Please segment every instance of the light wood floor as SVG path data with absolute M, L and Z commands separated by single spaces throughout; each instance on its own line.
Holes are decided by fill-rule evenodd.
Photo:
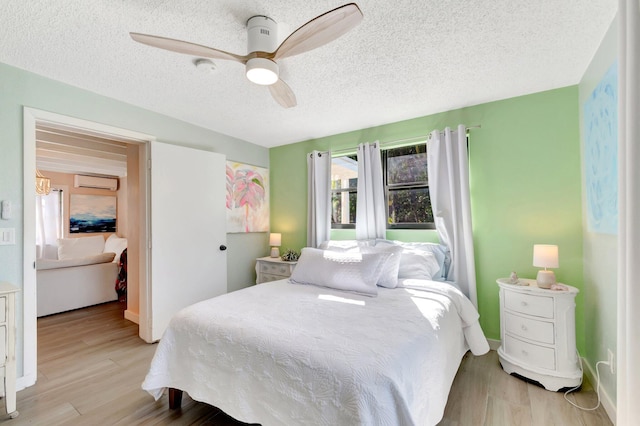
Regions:
M 38 384 L 18 393 L 17 404 L 20 415 L 11 421 L 6 414 L 0 414 L 0 424 L 9 426 L 32 425 L 213 425 L 221 426 L 242 425 L 215 408 L 192 400 L 185 394 L 181 410 L 175 411 L 169 410 L 166 396 L 157 402 L 140 388 L 156 346 L 147 344 L 138 338 L 136 325 L 123 319 L 123 307 L 116 302 L 38 319 Z M 442 425 L 611 425 L 602 407 L 594 412 L 581 412 L 564 401 L 562 394 L 549 392 L 505 374 L 500 368 L 495 351 L 481 357 L 466 356 L 456 377 L 449 399 Z M 583 391 L 570 397 L 587 407 L 595 404 L 595 392 L 586 386 Z M 4 403 L 0 401 L 0 412 L 4 413 Z

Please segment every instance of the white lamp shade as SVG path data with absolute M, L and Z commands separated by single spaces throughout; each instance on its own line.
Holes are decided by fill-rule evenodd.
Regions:
M 281 233 L 271 233 L 270 236 L 269 241 L 269 245 L 273 247 L 280 246 L 281 246 Z
M 533 251 L 533 266 L 539 267 L 550 268 L 558 268 L 559 266 L 558 245 L 551 245 L 535 244 Z

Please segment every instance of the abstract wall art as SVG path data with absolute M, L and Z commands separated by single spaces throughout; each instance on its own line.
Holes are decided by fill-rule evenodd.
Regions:
M 616 60 L 605 74 L 584 105 L 584 164 L 586 191 L 587 219 L 588 231 L 596 233 L 617 234 L 618 222 L 618 74 L 618 65 Z
M 91 233 L 116 232 L 116 196 L 70 194 L 70 220 L 69 229 L 70 233 Z
M 227 233 L 265 232 L 269 231 L 269 178 L 268 169 L 231 161 L 226 162 L 226 195 Z

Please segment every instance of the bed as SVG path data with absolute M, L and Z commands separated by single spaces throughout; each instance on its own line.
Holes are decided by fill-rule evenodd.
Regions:
M 294 270 L 292 279 L 261 284 L 192 305 L 175 315 L 160 342 L 142 387 L 158 399 L 169 389 L 175 405 L 184 390 L 192 398 L 215 406 L 238 420 L 268 425 L 433 425 L 441 421 L 451 385 L 463 356 L 469 349 L 477 356 L 490 350 L 478 322 L 478 313 L 469 300 L 453 284 L 435 280 L 410 278 L 398 279 L 395 289 L 376 286 L 376 297 L 356 291 L 299 283 Z M 310 271 L 317 279 L 328 268 Z M 296 272 L 305 257 L 304 248 Z

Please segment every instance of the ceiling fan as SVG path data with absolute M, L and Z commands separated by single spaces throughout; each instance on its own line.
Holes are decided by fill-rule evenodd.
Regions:
M 303 53 L 324 45 L 340 37 L 359 24 L 363 15 L 356 3 L 349 3 L 320 15 L 301 26 L 286 38 L 281 44 L 277 47 L 277 22 L 266 16 L 253 16 L 247 21 L 248 45 L 248 54 L 240 55 L 193 43 L 163 37 L 130 32 L 132 39 L 143 44 L 185 54 L 208 58 L 237 61 L 245 65 L 247 78 L 254 83 L 268 86 L 273 97 L 281 106 L 288 108 L 296 105 L 296 99 L 292 90 L 279 76 L 279 68 L 277 60 Z

